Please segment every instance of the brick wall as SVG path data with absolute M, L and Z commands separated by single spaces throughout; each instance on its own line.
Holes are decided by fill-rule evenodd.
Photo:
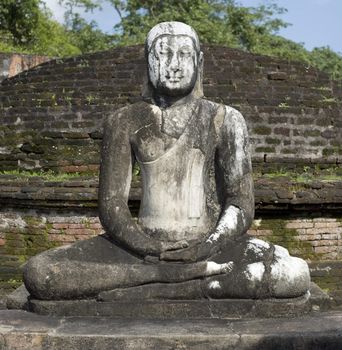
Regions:
M 46 56 L 32 55 L 19 54 L 11 53 L 0 53 L 0 82 L 5 79 L 16 75 L 22 72 L 22 71 L 30 69 L 34 67 L 47 61 L 51 60 L 51 58 Z
M 253 226 L 249 231 L 250 234 L 259 238 L 287 247 L 292 254 L 300 256 L 309 260 L 342 260 L 342 217 L 334 218 L 317 216 L 317 214 L 303 213 L 294 218 L 278 217 L 255 219 Z
M 143 74 L 145 67 L 142 46 L 136 46 L 60 60 L 50 61 L 3 81 L 0 86 L 0 169 L 37 169 L 93 173 L 98 170 L 102 120 L 108 111 L 139 100 Z M 341 83 L 330 81 L 325 74 L 299 63 L 245 53 L 241 51 L 219 47 L 204 47 L 205 59 L 204 94 L 212 100 L 234 106 L 244 114 L 250 132 L 253 154 L 253 166 L 258 173 L 271 173 L 280 169 L 294 170 L 321 169 L 333 170 L 335 175 L 341 174 L 341 139 L 342 119 L 341 106 L 342 88 Z M 90 237 L 101 232 L 96 212 L 97 178 L 84 178 L 62 182 L 35 177 L 14 179 L 2 174 L 0 182 L 0 286 L 16 287 L 21 276 L 19 267 L 28 256 L 51 247 Z M 291 178 L 264 179 L 256 177 L 256 221 L 250 232 L 259 237 L 288 247 L 293 254 L 302 256 L 309 260 L 341 259 L 341 225 L 342 193 L 341 180 L 319 181 L 312 179 L 299 182 Z M 133 187 L 130 197 L 132 210 L 136 212 L 140 193 L 139 187 Z
M 98 218 L 96 209 L 41 209 L 17 209 L 1 208 L 0 214 L 0 295 L 6 293 L 20 285 L 22 276 L 21 271 L 22 264 L 31 256 L 50 248 L 75 242 L 75 241 L 90 238 L 103 232 L 101 225 Z M 311 214 L 307 212 L 293 217 L 287 217 L 274 215 L 270 218 L 261 219 L 257 217 L 249 234 L 257 237 L 287 247 L 292 255 L 299 256 L 306 259 L 312 266 L 314 280 L 331 291 L 342 290 L 342 286 L 340 282 L 341 266 L 339 262 L 342 258 L 342 217 L 336 218 L 327 217 L 319 213 Z M 319 267 L 324 265 L 324 269 Z
M 92 171 L 98 169 L 102 119 L 110 110 L 139 100 L 145 65 L 142 46 L 135 46 L 45 63 L 5 81 L 0 86 L 0 122 L 0 169 L 51 169 L 65 171 Z M 204 90 L 207 97 L 212 100 L 234 106 L 244 114 L 249 127 L 255 167 L 267 172 L 275 166 L 291 168 L 323 164 L 340 167 L 342 149 L 340 144 L 342 124 L 341 102 L 342 90 L 341 83 L 333 82 L 323 73 L 299 63 L 263 56 L 255 55 L 223 47 L 205 46 L 204 50 L 205 58 Z

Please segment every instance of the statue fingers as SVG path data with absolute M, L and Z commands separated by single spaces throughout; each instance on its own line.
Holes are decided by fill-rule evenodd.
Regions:
M 181 241 L 173 242 L 169 242 L 163 243 L 163 250 L 166 251 L 170 251 L 182 249 L 186 248 L 190 245 L 189 244 L 186 240 L 179 240 Z
M 162 253 L 160 257 L 161 260 L 170 261 L 174 261 L 191 262 L 195 261 L 194 257 L 196 256 L 195 251 L 194 253 L 193 249 L 181 249 L 183 250 L 167 251 Z

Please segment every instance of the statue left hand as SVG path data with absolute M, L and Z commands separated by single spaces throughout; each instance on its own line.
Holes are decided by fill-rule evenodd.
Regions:
M 210 243 L 206 242 L 201 243 L 184 249 L 180 249 L 172 251 L 168 251 L 164 252 L 160 255 L 160 260 L 169 261 L 192 262 L 200 261 L 205 260 L 211 256 L 218 252 L 218 247 Z

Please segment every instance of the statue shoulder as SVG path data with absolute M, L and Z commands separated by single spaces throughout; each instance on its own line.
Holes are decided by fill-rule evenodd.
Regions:
M 110 111 L 107 115 L 104 122 L 104 127 L 110 127 L 112 126 L 124 128 L 131 125 L 139 114 L 140 114 L 142 110 L 148 108 L 148 104 L 144 101 L 140 101 L 130 105 L 124 106 L 118 109 Z
M 220 133 L 229 131 L 234 133 L 235 131 L 242 130 L 245 134 L 246 126 L 245 119 L 241 113 L 233 107 L 218 103 L 207 100 L 205 100 L 205 104 L 207 104 L 211 109 L 215 110 L 214 117 L 214 123 L 217 134 L 222 134 Z
M 224 105 L 225 112 L 224 116 L 224 120 L 223 124 L 227 127 L 234 128 L 245 128 L 246 126 L 245 120 L 243 116 L 239 111 L 232 107 Z

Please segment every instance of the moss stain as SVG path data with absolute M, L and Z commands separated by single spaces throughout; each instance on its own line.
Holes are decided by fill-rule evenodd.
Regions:
M 321 255 L 314 252 L 312 245 L 308 242 L 300 240 L 298 233 L 296 229 L 292 229 L 286 228 L 287 221 L 282 219 L 263 219 L 258 226 L 253 226 L 254 229 L 263 230 L 269 230 L 273 233 L 262 238 L 272 243 L 280 245 L 288 249 L 291 255 L 298 256 L 304 259 L 309 260 L 319 260 L 321 257 Z

